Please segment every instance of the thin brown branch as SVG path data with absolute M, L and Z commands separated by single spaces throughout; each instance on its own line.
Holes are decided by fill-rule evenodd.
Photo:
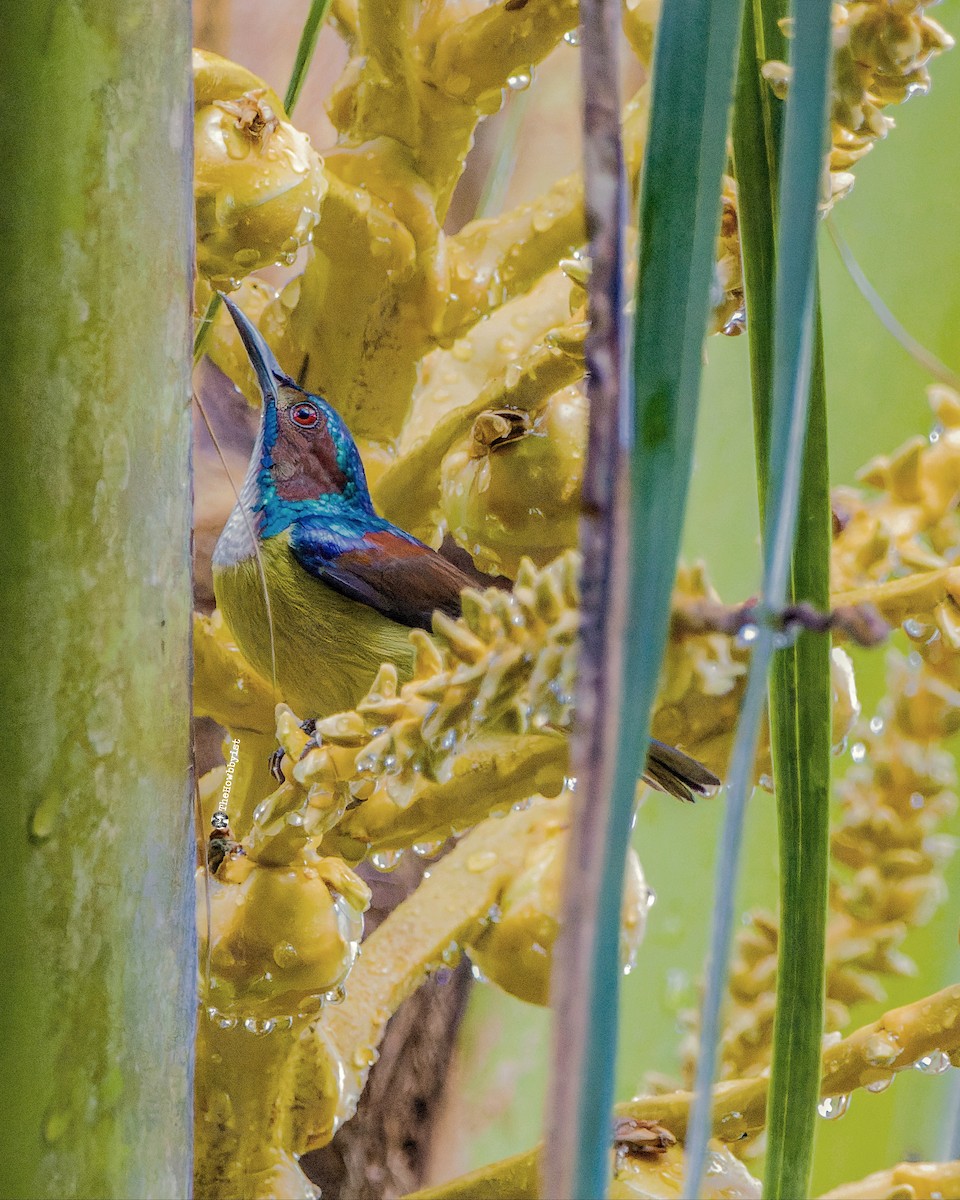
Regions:
M 590 326 L 585 345 L 590 426 L 580 522 L 581 576 L 581 614 L 575 716 L 570 745 L 571 772 L 577 779 L 564 884 L 561 931 L 551 978 L 551 998 L 554 1010 L 550 1097 L 546 1108 L 544 1194 L 562 1196 L 574 1193 L 585 1125 L 589 1129 L 594 1114 L 584 1111 L 612 1098 L 590 1096 L 583 1079 L 590 1063 L 591 1007 L 597 1004 L 592 985 L 600 928 L 602 881 L 607 865 L 607 830 L 612 820 L 620 730 L 619 714 L 626 629 L 628 554 L 626 534 L 627 452 L 624 437 L 628 399 L 623 370 L 625 358 L 623 243 L 627 201 L 620 113 L 618 58 L 619 5 L 610 0 L 581 0 L 583 93 L 584 205 L 592 268 L 586 284 Z
M 731 607 L 704 598 L 686 601 L 681 600 L 672 611 L 671 636 L 677 639 L 712 632 L 735 636 L 763 624 L 789 636 L 804 631 L 819 633 L 834 632 L 861 646 L 871 647 L 883 643 L 890 632 L 889 627 L 872 604 L 864 603 L 840 605 L 825 613 L 807 602 L 787 605 L 771 613 L 753 599 Z

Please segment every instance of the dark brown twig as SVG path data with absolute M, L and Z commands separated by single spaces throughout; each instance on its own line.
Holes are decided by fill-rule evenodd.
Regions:
M 806 602 L 787 605 L 773 613 L 752 599 L 738 605 L 728 606 L 709 600 L 682 601 L 674 608 L 671 620 L 671 637 L 680 638 L 713 632 L 735 636 L 749 629 L 764 625 L 786 635 L 795 635 L 802 631 L 821 633 L 834 632 L 862 647 L 871 647 L 883 643 L 891 630 L 875 607 L 869 604 L 843 605 L 825 612 Z

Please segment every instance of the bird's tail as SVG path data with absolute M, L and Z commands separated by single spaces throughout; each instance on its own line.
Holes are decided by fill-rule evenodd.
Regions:
M 720 780 L 710 771 L 696 760 L 677 749 L 655 739 L 650 739 L 648 754 L 643 779 L 650 786 L 684 801 L 693 802 L 697 796 L 708 796 L 714 794 L 720 786 Z

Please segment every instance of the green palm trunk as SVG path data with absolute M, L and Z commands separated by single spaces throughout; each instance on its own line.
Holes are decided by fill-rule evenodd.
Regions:
M 184 1196 L 190 1175 L 190 1087 L 195 998 L 195 951 L 192 888 L 194 834 L 189 769 L 189 407 L 190 159 L 189 6 L 150 0 L 54 0 L 7 6 L 0 46 L 0 92 L 5 129 L 0 146 L 4 272 L 0 293 L 2 384 L 0 391 L 0 772 L 2 827 L 0 871 L 0 1196 Z

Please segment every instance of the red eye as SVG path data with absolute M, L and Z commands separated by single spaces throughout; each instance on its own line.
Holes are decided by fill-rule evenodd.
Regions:
M 297 425 L 303 428 L 310 428 L 315 426 L 319 419 L 320 414 L 318 408 L 313 404 L 306 402 L 296 403 L 289 411 L 292 421 Z

